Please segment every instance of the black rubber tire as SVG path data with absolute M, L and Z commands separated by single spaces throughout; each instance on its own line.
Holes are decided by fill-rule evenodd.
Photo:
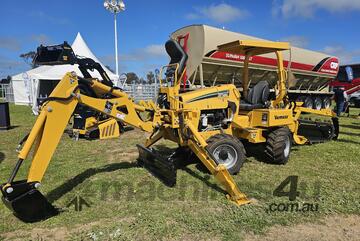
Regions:
M 355 108 L 360 108 L 360 99 L 355 99 L 354 102 Z
M 267 138 L 267 140 L 265 146 L 265 152 L 264 152 L 266 160 L 270 163 L 275 164 L 283 165 L 287 163 L 288 162 L 291 150 L 291 146 L 292 142 L 291 133 L 287 127 L 281 127 L 270 132 Z
M 317 96 L 318 97 L 314 97 L 313 102 L 313 109 L 317 110 L 321 110 L 323 105 L 323 101 L 321 97 Z
M 305 96 L 303 100 L 304 104 L 303 102 L 303 107 L 308 108 L 313 108 L 313 101 L 311 97 L 310 96 L 306 96 L 306 98 Z
M 331 98 L 329 97 L 324 97 L 322 100 L 322 107 L 323 109 L 327 109 L 331 107 Z
M 304 102 L 305 96 L 298 96 L 295 101 L 298 102 Z
M 231 166 L 227 167 L 228 172 L 233 175 L 238 173 L 240 170 L 246 158 L 246 154 L 245 149 L 242 143 L 236 138 L 232 136 L 225 134 L 218 134 L 209 138 L 207 141 L 208 144 L 207 149 L 214 157 L 215 162 L 218 164 L 222 163 L 216 159 L 216 156 L 215 151 L 216 151 L 218 147 L 223 146 L 225 145 L 229 147 L 229 146 L 236 152 L 237 156 L 236 160 L 234 162 Z

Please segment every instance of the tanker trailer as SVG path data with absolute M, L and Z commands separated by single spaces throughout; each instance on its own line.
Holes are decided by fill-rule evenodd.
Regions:
M 194 88 L 232 83 L 242 90 L 242 82 L 241 77 L 245 56 L 241 55 L 218 51 L 216 46 L 236 40 L 254 40 L 265 41 L 262 39 L 243 34 L 220 29 L 205 25 L 192 25 L 180 29 L 171 34 L 171 38 L 178 40 L 189 56 L 187 63 L 187 72 L 183 79 L 184 85 L 188 88 Z M 304 102 L 304 106 L 316 109 L 329 108 L 331 103 L 333 92 L 330 91 L 329 84 L 337 75 L 339 68 L 339 62 L 337 57 L 328 55 L 322 53 L 291 46 L 291 51 L 283 51 L 284 61 L 284 66 L 291 72 L 294 77 L 292 83 L 288 88 L 288 96 L 290 101 L 300 101 Z M 277 59 L 274 53 L 251 57 L 250 62 L 250 69 L 249 74 L 251 87 L 263 80 L 267 80 L 272 88 L 271 91 L 275 97 L 275 88 L 277 80 Z

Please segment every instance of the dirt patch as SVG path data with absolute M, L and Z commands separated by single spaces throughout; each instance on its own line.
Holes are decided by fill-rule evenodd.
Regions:
M 52 240 L 57 241 L 64 240 L 68 237 L 69 231 L 68 229 L 64 227 L 59 227 L 61 228 L 47 229 L 35 228 L 30 231 L 21 231 L 19 230 L 15 232 L 11 232 L 3 234 L 1 234 L 0 239 L 5 240 L 19 241 L 24 240 Z
M 19 230 L 15 232 L 11 232 L 0 235 L 0 240 L 10 240 L 14 241 L 31 240 L 38 240 L 45 241 L 50 240 L 55 241 L 72 240 L 76 238 L 75 240 L 91 240 L 95 239 L 91 237 L 91 231 L 93 227 L 104 225 L 109 225 L 116 222 L 126 223 L 130 223 L 134 222 L 135 218 L 131 217 L 127 218 L 123 218 L 118 220 L 110 219 L 104 219 L 86 224 L 78 225 L 72 228 L 60 227 L 50 229 L 42 228 L 35 228 L 31 230 L 27 231 L 23 231 Z
M 244 237 L 246 241 L 261 240 L 270 241 L 274 240 L 279 241 L 286 241 L 290 240 L 295 241 L 316 241 L 359 240 L 360 234 L 360 216 L 351 215 L 349 216 L 331 216 L 323 219 L 321 223 L 317 224 L 308 223 L 291 226 L 285 226 L 277 225 L 271 228 L 263 235 L 248 234 Z M 80 240 L 91 240 L 89 233 L 93 227 L 107 225 L 114 222 L 131 223 L 135 220 L 133 217 L 128 217 L 120 220 L 104 219 L 86 224 L 76 226 L 71 228 L 61 227 L 51 229 L 39 228 L 34 228 L 33 230 L 25 231 L 19 230 L 15 232 L 11 232 L 0 235 L 0 240 L 56 240 L 66 240 L 80 237 Z M 173 239 L 169 237 L 168 240 L 203 240 L 204 238 L 201 239 L 201 235 L 183 233 L 180 237 Z M 209 240 L 221 240 L 217 237 L 213 237 Z
M 137 159 L 139 155 L 137 150 L 134 150 L 134 152 L 124 152 L 118 153 L 115 155 L 111 155 L 108 159 L 108 163 L 118 162 L 120 159 L 123 163 L 123 161 L 131 162 L 135 162 Z
M 321 223 L 317 224 L 306 223 L 293 226 L 286 226 L 286 227 L 278 225 L 272 227 L 263 235 L 257 235 L 251 234 L 246 236 L 245 240 L 248 241 L 252 240 L 271 241 L 286 241 L 290 240 L 295 241 L 299 240 L 304 241 L 320 241 L 355 240 L 359 240 L 360 234 L 360 216 L 351 215 L 349 216 L 331 216 L 324 219 Z

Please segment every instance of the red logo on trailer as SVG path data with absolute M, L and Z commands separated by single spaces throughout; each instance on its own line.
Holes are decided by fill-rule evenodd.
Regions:
M 321 72 L 333 74 L 337 74 L 339 70 L 339 62 L 337 58 L 329 58 L 322 66 L 319 71 Z

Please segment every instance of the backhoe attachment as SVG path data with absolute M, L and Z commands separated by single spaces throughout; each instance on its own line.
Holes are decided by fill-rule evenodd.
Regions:
M 33 127 L 30 133 L 24 142 L 24 145 L 18 155 L 19 159 L 7 183 L 1 185 L 1 191 L 3 195 L 2 199 L 6 206 L 11 209 L 18 218 L 26 222 L 32 222 L 41 220 L 57 214 L 58 212 L 37 189 L 38 188 L 54 152 L 58 144 L 72 114 L 78 102 L 73 96 L 78 92 L 75 77 L 68 73 L 55 89 L 47 102 L 42 106 L 42 110 Z M 27 180 L 14 181 L 16 175 L 22 163 L 28 156 L 33 146 L 35 149 L 30 168 Z
M 152 114 L 152 119 L 149 121 L 143 121 L 138 114 L 140 112 L 149 111 L 144 107 L 136 104 L 129 98 L 127 94 L 119 90 L 104 84 L 96 80 L 79 78 L 75 73 L 67 73 L 55 88 L 50 96 L 43 104 L 39 115 L 30 133 L 27 137 L 18 155 L 19 160 L 16 165 L 8 181 L 1 186 L 1 191 L 3 195 L 3 201 L 14 213 L 18 217 L 22 220 L 29 222 L 41 220 L 58 213 L 56 209 L 52 206 L 41 193 L 37 190 L 64 131 L 77 105 L 80 104 L 91 108 L 114 119 L 113 123 L 108 123 L 101 129 L 99 134 L 105 137 L 113 134 L 117 130 L 115 124 L 117 124 L 115 120 L 121 121 L 145 131 L 151 132 L 153 129 L 153 119 L 159 120 L 159 116 L 155 115 L 154 110 L 149 110 Z M 27 180 L 15 181 L 16 175 L 23 161 L 27 159 L 31 149 L 34 149 L 34 155 L 31 159 L 31 164 Z M 82 94 L 79 87 L 82 84 L 86 84 L 99 93 L 110 93 L 114 97 L 110 99 L 96 98 Z

